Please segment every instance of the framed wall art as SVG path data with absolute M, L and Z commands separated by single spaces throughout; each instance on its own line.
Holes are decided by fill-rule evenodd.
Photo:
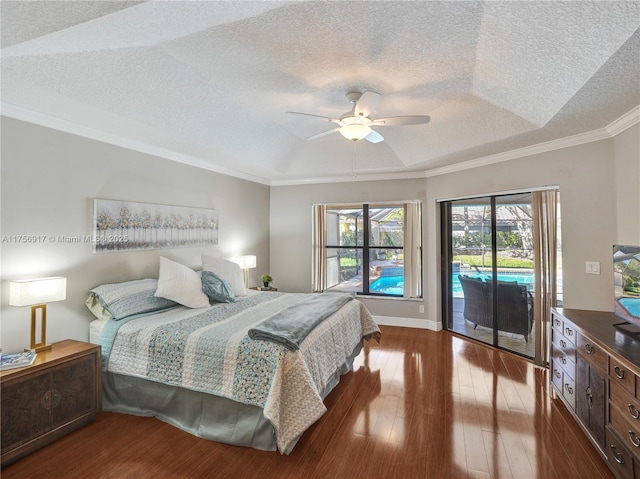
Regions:
M 217 210 L 191 207 L 163 205 L 113 200 L 94 199 L 93 224 L 93 253 L 201 246 L 218 244 L 218 215 Z

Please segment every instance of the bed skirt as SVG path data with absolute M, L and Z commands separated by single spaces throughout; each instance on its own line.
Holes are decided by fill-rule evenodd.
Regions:
M 103 402 L 103 411 L 123 413 L 141 416 L 154 417 L 194 435 L 203 438 L 227 444 L 251 447 L 259 450 L 270 451 L 277 451 L 277 441 L 273 425 L 263 416 L 263 409 L 257 406 L 244 404 L 227 398 L 164 384 L 140 378 L 111 373 L 102 371 Z M 323 400 L 339 382 L 340 376 L 352 370 L 354 360 L 359 354 L 363 346 L 362 340 L 339 369 L 333 373 L 324 390 L 320 392 Z

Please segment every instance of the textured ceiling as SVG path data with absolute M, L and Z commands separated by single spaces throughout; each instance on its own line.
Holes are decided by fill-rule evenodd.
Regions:
M 270 184 L 351 178 L 355 170 L 359 178 L 400 176 L 465 165 L 470 161 L 602 129 L 640 106 L 640 1 L 591 2 L 337 1 L 314 2 L 232 1 L 1 1 L 2 114 L 51 126 L 180 161 Z M 321 120 L 285 114 L 289 110 L 338 118 L 352 108 L 345 96 L 348 91 L 376 91 L 383 96 L 372 118 L 406 115 L 431 115 L 431 122 L 425 125 L 376 127 L 386 140 L 382 143 L 350 142 L 337 133 L 314 140 L 304 140 L 336 125 Z

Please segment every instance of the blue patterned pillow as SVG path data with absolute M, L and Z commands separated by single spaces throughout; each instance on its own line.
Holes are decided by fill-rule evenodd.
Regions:
M 158 283 L 158 279 L 143 279 L 119 283 L 101 285 L 90 290 L 90 297 L 87 304 L 95 315 L 94 311 L 89 305 L 90 302 L 94 304 L 98 302 L 116 321 L 132 315 L 136 314 L 159 311 L 177 306 L 177 303 L 168 299 L 154 296 L 157 289 Z
M 211 271 L 202 271 L 202 291 L 213 301 L 222 303 L 235 302 L 235 296 L 231 285 Z

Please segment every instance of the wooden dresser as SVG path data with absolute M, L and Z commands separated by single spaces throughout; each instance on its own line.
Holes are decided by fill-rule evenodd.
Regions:
M 552 310 L 551 373 L 551 385 L 605 460 L 616 477 L 623 479 L 640 479 L 640 342 L 619 331 L 613 325 L 624 321 L 611 313 L 557 308 Z
M 0 372 L 1 446 L 1 465 L 5 465 L 47 444 L 93 420 L 96 414 L 101 408 L 101 365 L 100 346 L 72 340 L 65 340 L 52 345 L 52 350 L 40 352 L 31 366 Z

